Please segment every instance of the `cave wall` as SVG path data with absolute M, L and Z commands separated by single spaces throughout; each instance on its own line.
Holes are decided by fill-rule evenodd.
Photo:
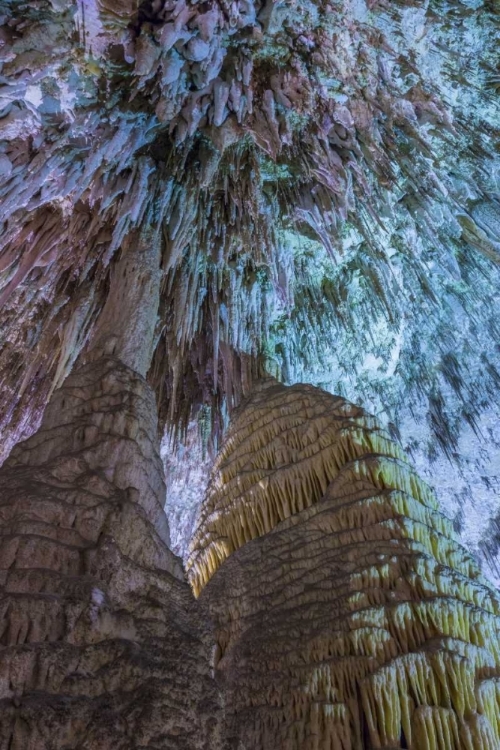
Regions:
M 498 158 L 498 3 L 491 0 L 307 0 L 210 0 L 206 3 L 163 0 L 40 0 L 24 3 L 0 1 L 0 306 L 1 459 L 24 437 L 0 472 L 2 623 L 0 661 L 0 740 L 7 750 L 54 748 L 218 747 L 383 747 L 498 748 L 497 599 L 395 444 L 358 408 L 302 386 L 286 391 L 269 381 L 237 417 L 221 451 L 195 533 L 189 567 L 196 604 L 172 553 L 162 505 L 165 491 L 157 447 L 157 414 L 177 446 L 196 415 L 205 441 L 215 448 L 231 411 L 266 369 L 288 382 L 307 380 L 382 410 L 395 435 L 403 408 L 425 420 L 427 454 L 456 457 L 462 424 L 481 435 L 480 414 L 498 404 L 500 211 Z M 499 521 L 493 520 L 484 553 L 497 565 Z
M 154 333 L 155 363 L 150 373 L 163 423 L 185 426 L 201 405 L 210 407 L 213 431 L 220 434 L 222 417 L 240 398 L 252 368 L 242 366 L 241 354 L 263 357 L 286 381 L 318 384 L 398 423 L 404 406 L 420 416 L 429 429 L 422 442 L 423 450 L 456 452 L 461 425 L 467 423 L 480 433 L 480 412 L 498 406 L 499 363 L 498 354 L 500 217 L 498 143 L 498 4 L 490 0 L 319 0 L 272 2 L 261 0 L 209 0 L 208 4 L 165 0 L 42 0 L 22 2 L 0 2 L 0 222 L 0 384 L 2 391 L 0 461 L 17 441 L 35 432 L 52 389 L 60 386 L 90 338 L 106 302 L 110 282 L 121 252 L 159 231 L 162 258 L 161 301 Z

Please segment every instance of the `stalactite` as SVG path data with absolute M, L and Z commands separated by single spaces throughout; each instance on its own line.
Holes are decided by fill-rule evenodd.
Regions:
M 177 446 L 197 417 L 204 449 L 216 452 L 230 415 L 265 371 L 291 382 L 324 382 L 384 409 L 396 433 L 399 412 L 425 400 L 430 455 L 456 456 L 463 423 L 479 432 L 480 414 L 498 400 L 500 237 L 497 88 L 499 9 L 492 0 L 279 0 L 77 0 L 0 1 L 0 365 L 2 461 L 19 439 L 36 434 L 16 448 L 1 473 L 0 625 L 0 742 L 8 748 L 177 746 L 222 748 L 216 724 L 222 714 L 209 676 L 206 631 L 168 547 L 155 410 Z M 303 385 L 286 391 L 270 380 L 235 418 L 216 465 L 188 562 L 193 589 L 209 609 L 218 633 L 212 661 L 226 696 L 227 742 L 234 747 L 357 750 L 362 747 L 493 748 L 500 746 L 498 601 L 400 449 L 371 417 L 346 402 Z M 497 523 L 492 523 L 484 554 L 495 562 Z
M 454 350 L 462 373 L 477 373 L 469 390 L 443 389 L 449 437 L 457 414 L 477 412 L 493 400 L 493 380 L 467 346 L 480 326 L 492 326 L 498 274 L 498 189 L 494 146 L 499 119 L 491 89 L 498 45 L 498 11 L 487 1 L 476 9 L 439 0 L 405 0 L 397 4 L 315 0 L 308 3 L 212 0 L 202 7 L 194 2 L 91 3 L 42 0 L 19 11 L 15 3 L 3 3 L 1 20 L 0 199 L 0 299 L 7 301 L 0 334 L 9 343 L 0 356 L 2 387 L 10 396 L 1 424 L 10 444 L 36 425 L 47 396 L 83 347 L 106 300 L 108 276 L 123 247 L 148 220 L 163 227 L 164 299 L 156 333 L 156 357 L 150 380 L 158 396 L 160 413 L 186 424 L 202 403 L 222 415 L 234 402 L 223 393 L 229 370 L 237 394 L 241 357 L 266 357 L 292 379 L 320 382 L 333 361 L 372 402 L 378 398 L 375 386 L 367 385 L 360 351 L 390 363 L 394 339 L 399 336 L 402 367 L 383 377 L 393 422 L 401 403 L 414 402 L 426 380 L 440 380 L 436 360 Z M 17 367 L 6 367 L 8 362 L 33 363 L 36 383 L 19 398 L 14 394 Z M 59 352 L 47 361 L 38 350 L 40 343 L 60 338 Z M 494 367 L 496 351 L 485 343 L 483 354 Z M 81 301 L 90 286 L 92 301 L 84 316 Z M 443 442 L 429 412 L 429 424 L 439 448 Z M 208 330 L 211 342 L 200 348 L 199 335 Z M 316 273 L 304 274 L 304 256 Z M 35 332 L 30 314 L 37 309 Z
M 228 738 L 255 748 L 285 747 L 299 750 L 386 748 L 481 750 L 500 744 L 500 639 L 500 598 L 483 578 L 473 558 L 457 543 L 451 522 L 440 513 L 432 492 L 411 469 L 401 450 L 361 408 L 307 385 L 284 387 L 270 379 L 262 382 L 235 415 L 213 471 L 207 496 L 199 514 L 188 565 L 191 585 L 212 616 L 218 645 L 216 674 L 225 693 Z

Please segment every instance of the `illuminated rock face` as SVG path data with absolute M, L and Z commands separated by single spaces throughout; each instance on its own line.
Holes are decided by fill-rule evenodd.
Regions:
M 498 79 L 499 0 L 168 0 L 8 0 L 0 4 L 0 435 L 0 463 L 19 440 L 34 435 L 50 402 L 40 432 L 16 449 L 0 473 L 0 750 L 131 750 L 135 747 L 218 750 L 221 713 L 209 666 L 215 653 L 226 705 L 226 739 L 234 750 L 382 746 L 498 748 L 496 601 L 434 507 L 432 497 L 376 423 L 352 405 L 303 386 L 286 391 L 269 381 L 240 413 L 220 455 L 193 545 L 190 573 L 197 605 L 171 552 L 163 507 L 165 491 L 157 449 L 157 424 L 170 427 L 177 448 L 187 425 L 197 418 L 205 444 L 216 445 L 230 414 L 265 370 L 288 382 L 308 381 L 373 405 L 397 429 L 402 406 L 428 423 L 431 453 L 456 454 L 462 423 L 479 433 L 481 411 L 494 410 L 500 389 L 500 199 Z M 213 646 L 204 605 L 212 614 L 218 646 Z M 489 557 L 499 552 L 493 523 Z
M 500 746 L 500 602 L 466 551 L 455 542 L 450 522 L 438 512 L 432 493 L 414 474 L 398 448 L 362 410 L 307 385 L 288 388 L 267 380 L 237 414 L 216 465 L 193 542 L 189 573 L 194 590 L 208 608 L 215 625 L 217 678 L 225 695 L 227 731 L 230 746 L 241 749 L 353 750 L 384 748 L 491 750 Z
M 500 172 L 497 146 L 500 118 L 497 95 L 500 13 L 494 0 L 48 0 L 0 3 L 0 229 L 0 389 L 2 393 L 0 462 L 15 443 L 36 431 L 51 392 L 61 385 L 90 339 L 99 334 L 110 285 L 130 248 L 139 248 L 145 266 L 150 245 L 156 245 L 161 261 L 161 288 L 153 289 L 159 307 L 150 321 L 154 362 L 148 374 L 164 424 L 185 426 L 201 405 L 210 409 L 214 433 L 253 377 L 255 358 L 266 357 L 288 382 L 310 382 L 387 412 L 387 420 L 397 423 L 404 404 L 429 423 L 431 449 L 456 453 L 461 424 L 469 423 L 478 433 L 481 411 L 498 408 L 500 366 L 495 343 L 500 339 Z M 123 287 L 134 302 L 155 283 L 154 273 L 142 290 L 131 273 Z
M 210 646 L 200 608 L 196 606 L 177 558 L 170 552 L 168 527 L 162 506 L 165 492 L 162 466 L 157 450 L 157 417 L 153 393 L 142 377 L 114 358 L 101 358 L 76 370 L 53 397 L 37 435 L 18 445 L 0 473 L 0 748 L 14 750 L 132 750 L 136 748 L 218 749 L 216 734 L 217 701 L 209 670 Z

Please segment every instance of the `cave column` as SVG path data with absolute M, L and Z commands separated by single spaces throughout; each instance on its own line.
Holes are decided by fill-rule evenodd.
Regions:
M 82 356 L 83 361 L 95 360 L 103 356 L 111 356 L 119 360 L 136 372 L 145 377 L 149 368 L 153 353 L 155 331 L 159 307 L 161 275 L 161 245 L 159 228 L 152 228 L 147 225 L 141 229 L 132 232 L 126 239 L 120 252 L 120 256 L 110 269 L 110 287 L 106 302 L 98 320 L 87 350 Z
M 168 526 L 163 509 L 165 490 L 162 465 L 159 454 L 155 397 L 144 378 L 151 354 L 159 293 L 159 243 L 148 245 L 148 233 L 143 233 L 135 248 L 129 243 L 111 274 L 110 292 L 92 343 L 79 365 L 53 395 L 38 433 L 16 447 L 0 471 L 0 750 L 134 750 L 138 748 L 217 749 L 217 699 L 209 670 L 210 642 L 201 613 L 184 579 L 180 562 L 168 549 Z

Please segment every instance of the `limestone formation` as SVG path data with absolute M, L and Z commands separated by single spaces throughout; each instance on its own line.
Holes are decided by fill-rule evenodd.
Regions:
M 404 404 L 428 419 L 431 452 L 456 453 L 460 425 L 467 421 L 479 432 L 480 413 L 490 404 L 494 409 L 500 380 L 498 358 L 500 215 L 497 142 L 500 123 L 498 104 L 499 14 L 497 0 L 206 0 L 0 0 L 0 385 L 5 399 L 0 415 L 3 459 L 16 441 L 35 432 L 51 392 L 60 385 L 91 338 L 106 303 L 110 283 L 126 249 L 154 238 L 161 256 L 159 307 L 152 320 L 154 359 L 148 378 L 155 390 L 161 421 L 180 433 L 201 407 L 210 408 L 213 437 L 220 436 L 226 417 L 260 368 L 253 366 L 258 358 L 285 381 L 327 383 L 329 390 L 369 402 L 371 410 L 385 409 L 388 421 L 397 422 Z
M 227 734 L 231 746 L 248 750 L 359 750 L 377 748 L 408 748 L 415 750 L 493 750 L 500 746 L 500 598 L 481 576 L 474 559 L 456 542 L 450 522 L 440 513 L 430 489 L 413 473 L 401 451 L 361 409 L 309 386 L 284 387 L 269 379 L 240 409 L 216 463 L 194 540 L 189 573 L 194 590 L 209 610 L 215 624 L 217 678 L 225 697 Z
M 498 408 L 500 388 L 500 229 L 499 92 L 500 5 L 494 0 L 0 0 L 0 464 L 0 551 L 0 750 L 500 750 L 500 600 L 456 538 L 452 526 L 393 438 L 407 419 L 423 428 L 423 438 L 407 430 L 403 441 L 429 464 L 441 455 L 461 465 L 470 490 L 494 446 L 494 431 L 485 429 L 484 415 Z M 204 483 L 207 466 L 218 452 L 206 497 L 200 506 L 186 573 L 172 552 L 164 505 L 169 502 L 159 450 L 160 436 L 178 477 Z M 192 488 L 176 529 L 176 549 L 182 549 L 199 500 Z M 467 466 L 458 454 L 465 423 L 482 449 Z M 493 519 L 483 554 L 494 563 L 498 553 L 498 522 Z
M 37 435 L 17 446 L 0 473 L 0 749 L 5 750 L 133 750 L 141 748 L 174 748 L 180 750 L 217 750 L 218 701 L 210 674 L 211 647 L 205 618 L 194 602 L 179 561 L 169 550 L 169 532 L 163 509 L 164 488 L 163 469 L 157 450 L 157 420 L 154 396 L 144 379 L 118 360 L 104 357 L 75 370 L 53 397 Z

